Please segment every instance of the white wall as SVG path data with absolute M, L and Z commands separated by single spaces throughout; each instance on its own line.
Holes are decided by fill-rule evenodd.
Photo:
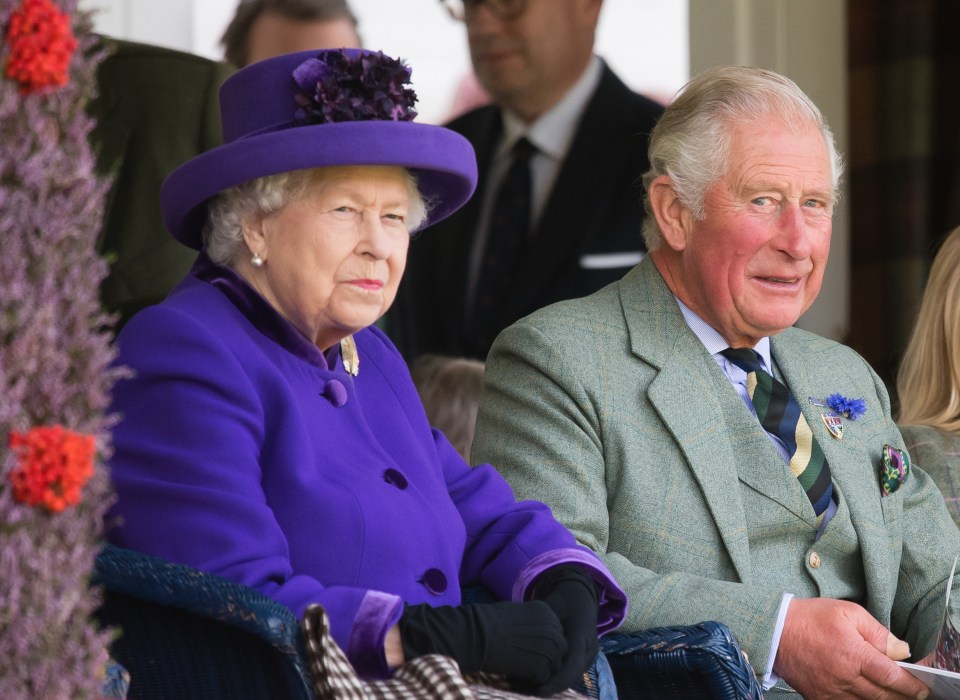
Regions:
M 413 83 L 420 97 L 419 108 L 421 121 L 440 122 L 447 115 L 458 80 L 470 70 L 464 27 L 450 19 L 438 0 L 349 0 L 357 17 L 364 45 L 405 59 L 413 68 Z M 598 31 L 597 50 L 629 85 L 654 97 L 667 98 L 688 80 L 687 0 L 605 0 Z M 81 8 L 98 10 L 95 22 L 98 31 L 119 37 L 177 48 L 213 58 L 222 57 L 218 41 L 235 8 L 237 0 L 80 0 Z

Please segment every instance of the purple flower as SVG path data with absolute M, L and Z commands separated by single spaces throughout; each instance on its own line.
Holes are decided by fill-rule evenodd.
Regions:
M 854 399 L 850 399 L 838 393 L 830 394 L 826 399 L 826 404 L 838 414 L 846 417 L 854 421 L 866 413 L 866 405 L 864 399 L 860 398 Z
M 316 58 L 307 59 L 294 70 L 292 76 L 302 92 L 296 95 L 297 108 L 294 116 L 298 124 L 320 124 L 350 121 L 377 120 L 412 121 L 417 113 L 414 107 L 417 97 L 413 89 L 405 86 L 410 82 L 411 70 L 401 61 L 385 55 L 381 52 L 356 52 L 339 49 L 321 51 Z

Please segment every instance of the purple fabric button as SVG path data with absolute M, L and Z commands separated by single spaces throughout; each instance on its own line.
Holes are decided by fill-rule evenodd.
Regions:
M 419 581 L 431 594 L 439 596 L 446 592 L 448 585 L 447 576 L 439 569 L 432 568 L 427 570 Z
M 321 395 L 328 400 L 335 407 L 341 407 L 347 403 L 347 393 L 346 389 L 342 383 L 334 378 L 326 382 Z
M 399 471 L 390 467 L 384 473 L 383 477 L 385 481 L 401 490 L 408 488 L 408 482 L 405 476 Z

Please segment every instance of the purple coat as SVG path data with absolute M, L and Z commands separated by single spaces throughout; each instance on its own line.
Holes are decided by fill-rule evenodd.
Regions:
M 137 313 L 119 335 L 119 363 L 134 369 L 135 375 L 116 384 L 113 409 L 122 417 L 113 432 L 115 451 L 110 468 L 119 499 L 113 511 L 120 523 L 107 534 L 117 544 L 212 572 L 252 587 L 290 607 L 298 616 L 314 601 L 327 608 L 334 637 L 363 675 L 386 673 L 383 645 L 387 630 L 399 620 L 404 602 L 458 605 L 461 586 L 483 584 L 499 599 L 522 600 L 534 577 L 556 563 L 578 563 L 589 569 L 601 588 L 600 633 L 616 628 L 625 613 L 625 596 L 600 561 L 555 520 L 546 506 L 534 501 L 516 502 L 509 486 L 489 464 L 470 469 L 439 431 L 431 430 L 403 359 L 382 332 L 372 327 L 354 335 L 361 361 L 357 378 L 343 370 L 338 346 L 322 354 L 232 271 L 212 264 L 202 254 L 193 270 L 162 304 Z

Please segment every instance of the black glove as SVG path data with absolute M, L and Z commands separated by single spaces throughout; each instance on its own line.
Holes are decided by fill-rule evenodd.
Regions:
M 547 570 L 534 581 L 532 597 L 546 603 L 558 617 L 562 625 L 567 644 L 567 651 L 563 659 L 562 669 L 547 682 L 541 685 L 536 691 L 541 695 L 551 695 L 574 685 L 595 659 L 599 651 L 597 628 L 598 608 L 598 592 L 594 581 L 584 569 L 573 565 L 562 565 Z
M 457 660 L 462 673 L 481 671 L 502 675 L 527 692 L 548 683 L 562 667 L 567 648 L 561 623 L 548 604 L 536 600 L 523 603 L 501 602 L 470 605 L 434 607 L 424 604 L 406 606 L 398 626 L 405 658 L 409 659 L 436 652 Z

